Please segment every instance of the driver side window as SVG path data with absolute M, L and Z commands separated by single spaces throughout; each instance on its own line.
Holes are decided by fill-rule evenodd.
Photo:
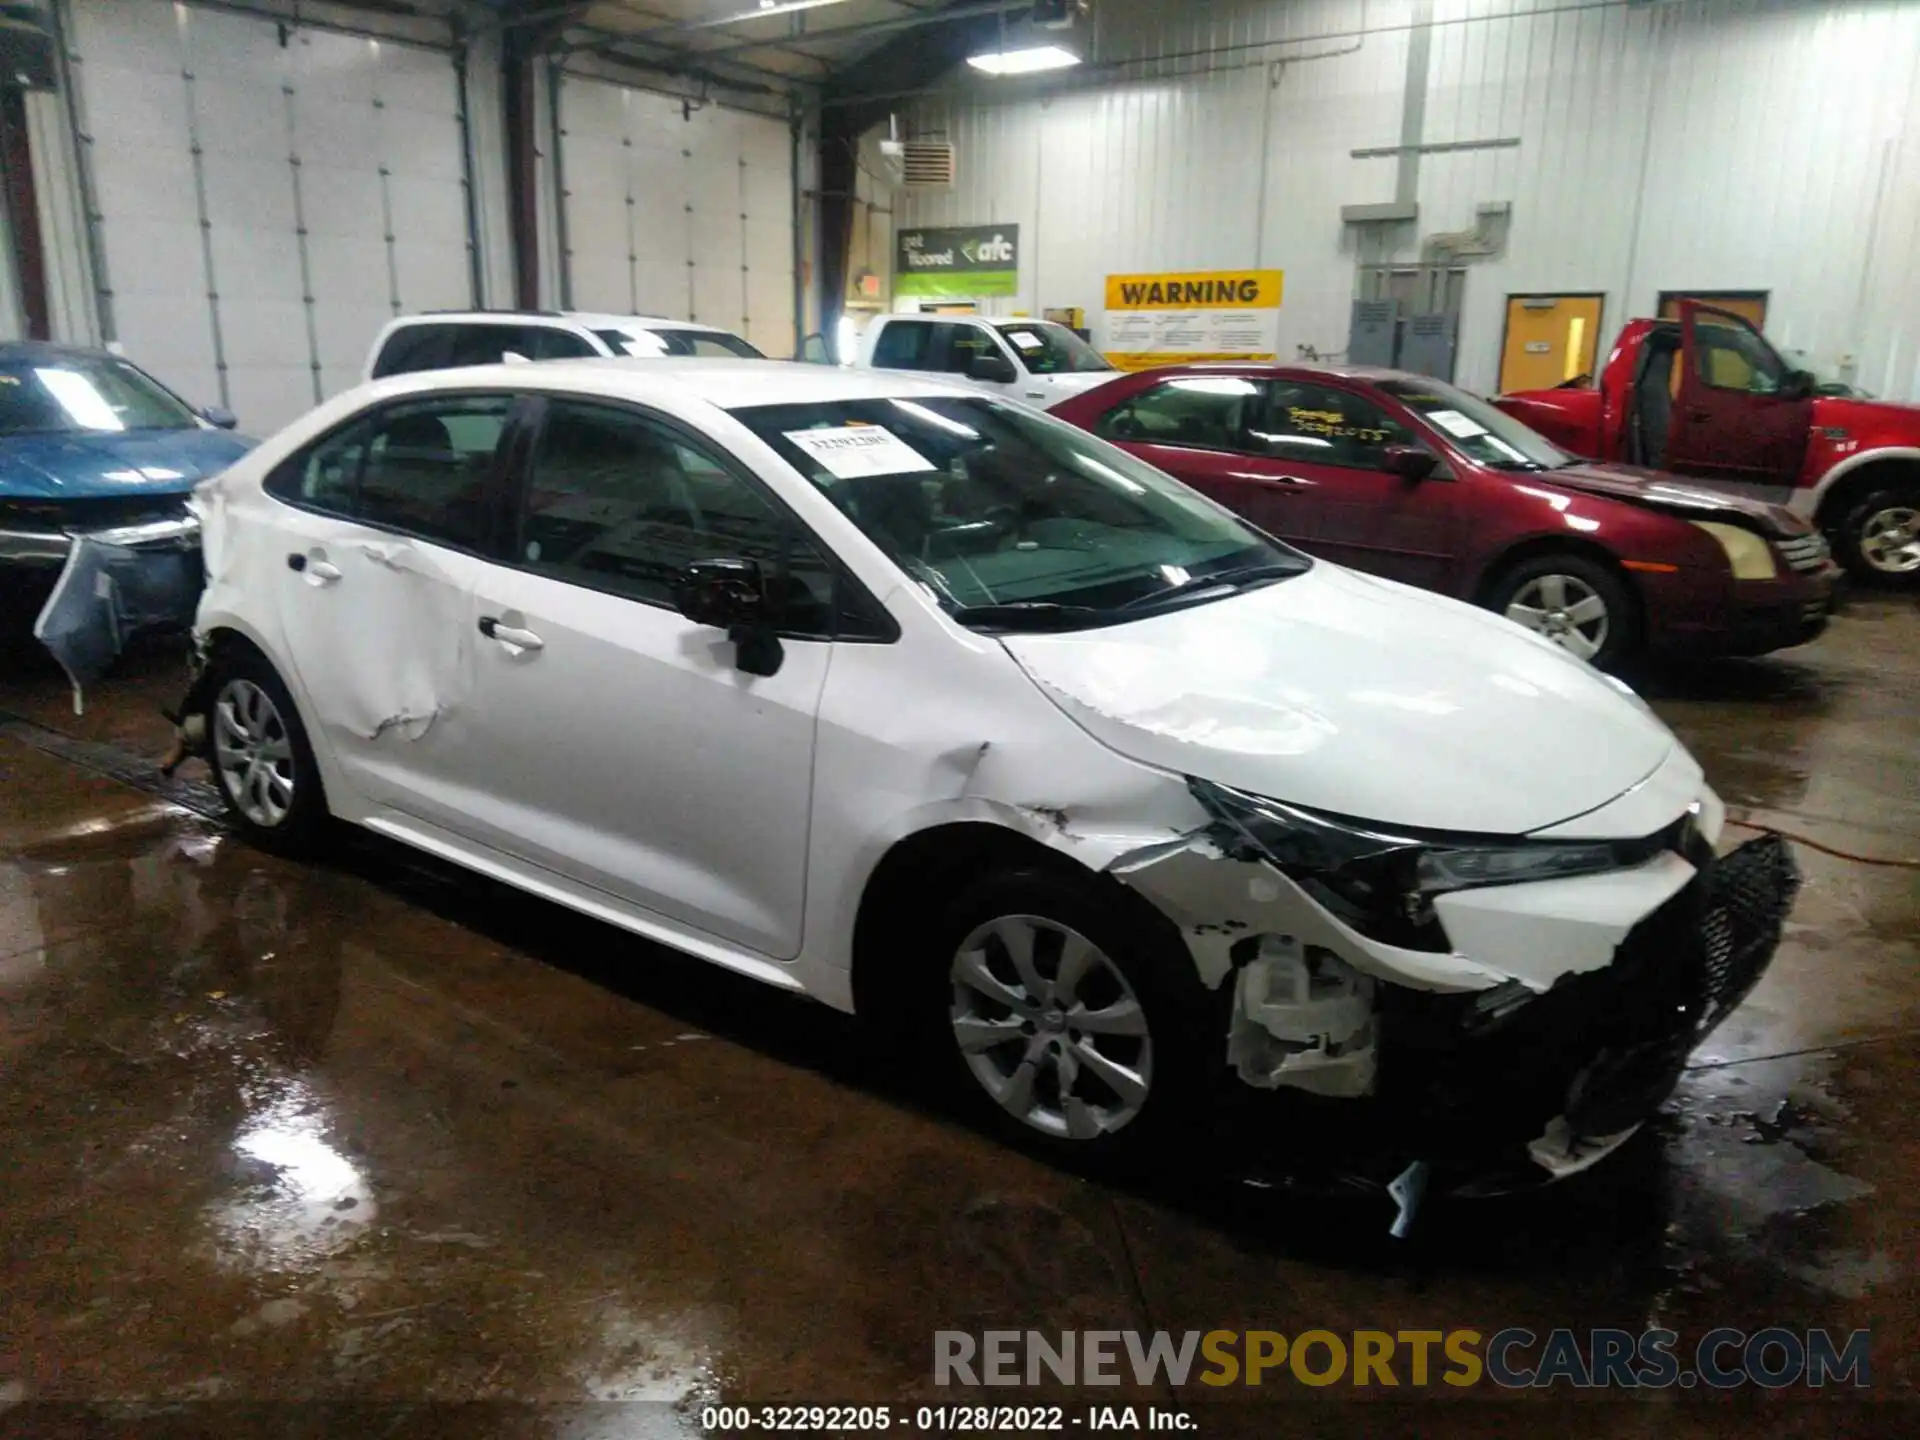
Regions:
M 1415 438 L 1377 405 L 1355 393 L 1334 387 L 1278 380 L 1271 385 L 1266 413 L 1252 434 L 1266 455 L 1308 462 L 1362 469 L 1382 469 L 1388 445 L 1412 443 Z
M 531 465 L 530 483 L 515 542 L 515 563 L 552 578 L 661 606 L 671 605 L 678 572 L 693 561 L 723 557 L 759 562 L 778 609 L 776 624 L 785 632 L 832 634 L 835 576 L 825 560 L 768 498 L 677 432 L 633 411 L 567 400 L 551 401 Z
M 1766 343 L 1750 329 L 1730 322 L 1702 318 L 1694 324 L 1696 374 L 1702 382 L 1712 388 L 1771 395 L 1779 390 L 1785 377 L 1785 365 Z
M 981 328 L 971 325 L 950 323 L 937 326 L 938 330 L 946 332 L 945 369 L 950 373 L 966 374 L 974 359 L 982 355 L 1000 356 L 1000 352 L 991 337 Z

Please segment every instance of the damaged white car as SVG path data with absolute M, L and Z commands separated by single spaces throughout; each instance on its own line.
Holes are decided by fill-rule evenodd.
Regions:
M 1255 1086 L 1298 1108 L 1335 1169 L 1385 1182 L 1490 1185 L 1565 1175 L 1606 1154 L 1655 1110 L 1697 1039 L 1739 1001 L 1771 958 L 1797 879 L 1789 853 L 1771 837 L 1714 858 L 1724 812 L 1690 756 L 1631 692 L 1505 619 L 1453 601 L 1308 560 L 1115 447 L 1018 405 L 908 377 L 753 362 L 577 362 L 428 373 L 370 385 L 322 407 L 200 489 L 209 584 L 197 617 L 204 661 L 185 709 L 241 830 L 265 845 L 310 843 L 330 814 L 870 1021 L 936 1056 L 983 1118 L 1045 1150 L 1122 1159 L 1188 1128 L 1224 1086 Z

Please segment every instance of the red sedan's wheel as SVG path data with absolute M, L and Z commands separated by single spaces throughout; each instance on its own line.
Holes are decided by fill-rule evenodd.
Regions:
M 1632 652 L 1639 642 L 1637 612 L 1625 582 L 1603 565 L 1579 555 L 1547 554 L 1530 557 L 1504 572 L 1489 590 L 1487 607 L 1532 630 L 1576 656 L 1600 668 L 1608 668 Z

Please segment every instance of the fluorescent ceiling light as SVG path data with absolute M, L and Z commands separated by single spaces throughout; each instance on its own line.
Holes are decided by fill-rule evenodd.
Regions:
M 1019 75 L 1071 67 L 1080 63 L 1080 56 L 1058 45 L 1040 45 L 1021 49 L 978 54 L 968 57 L 968 64 L 990 75 Z

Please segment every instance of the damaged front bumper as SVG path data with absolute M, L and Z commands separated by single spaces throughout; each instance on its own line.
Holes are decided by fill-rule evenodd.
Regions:
M 1491 1193 L 1537 1185 L 1585 1170 L 1624 1143 L 1670 1094 L 1693 1047 L 1744 999 L 1772 959 L 1800 879 L 1787 844 L 1769 834 L 1715 859 L 1696 838 L 1687 857 L 1668 852 L 1622 873 L 1464 891 L 1437 906 L 1451 951 L 1400 950 L 1352 932 L 1275 865 L 1204 839 L 1115 862 L 1111 873 L 1147 896 L 1178 925 L 1207 985 L 1231 987 L 1226 1060 L 1244 1083 L 1285 1099 L 1285 1165 L 1384 1187 L 1411 1164 L 1422 1166 L 1430 1193 Z

